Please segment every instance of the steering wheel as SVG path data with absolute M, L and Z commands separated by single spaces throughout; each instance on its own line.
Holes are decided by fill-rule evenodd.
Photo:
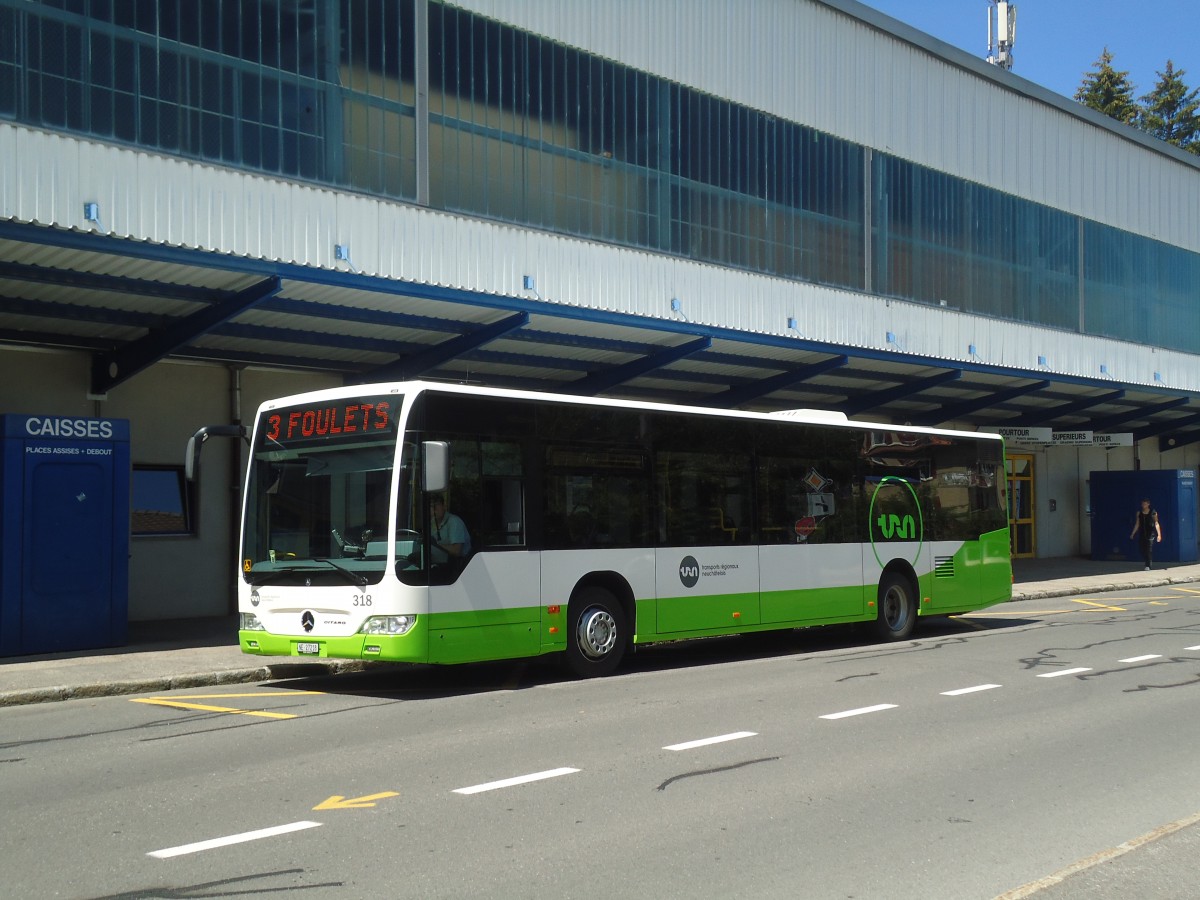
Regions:
M 412 538 L 414 548 L 411 553 L 404 555 L 398 555 L 397 559 L 405 562 L 414 567 L 419 567 L 422 553 L 422 533 L 416 530 L 405 528 L 397 528 L 395 534 L 396 541 Z

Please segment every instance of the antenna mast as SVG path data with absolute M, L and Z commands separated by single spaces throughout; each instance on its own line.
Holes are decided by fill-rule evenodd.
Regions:
M 1011 70 L 1013 65 L 1012 49 L 1015 42 L 1016 14 L 1016 4 L 1002 0 L 988 0 L 988 54 L 987 61 L 1006 70 Z

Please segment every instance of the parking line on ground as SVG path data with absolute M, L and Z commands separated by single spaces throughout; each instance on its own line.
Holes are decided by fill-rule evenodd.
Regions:
M 194 694 L 182 695 L 181 700 L 213 699 L 257 698 L 268 697 L 287 697 L 299 695 L 324 695 L 326 692 L 316 691 L 288 690 L 284 689 L 275 693 L 269 693 L 261 691 L 255 692 L 226 693 L 212 694 Z
M 189 703 L 158 698 L 134 698 L 130 702 L 144 703 L 188 710 L 243 715 L 283 720 L 297 718 L 295 714 L 278 713 L 254 710 L 247 710 L 203 704 Z
M 1078 598 L 1073 598 L 1071 602 L 1082 604 L 1092 607 L 1108 611 L 1127 611 L 1124 607 L 1120 607 L 1089 600 Z

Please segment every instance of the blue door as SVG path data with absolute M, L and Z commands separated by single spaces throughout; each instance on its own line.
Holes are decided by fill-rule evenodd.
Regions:
M 25 456 L 24 565 L 21 611 L 21 645 L 24 653 L 39 653 L 107 646 L 113 642 L 114 587 L 113 578 L 114 477 L 112 455 L 79 456 L 87 450 L 78 444 L 41 444 L 49 453 Z
M 1178 541 L 1178 559 L 1182 562 L 1189 562 L 1197 560 L 1197 508 L 1196 483 L 1194 470 L 1180 470 L 1178 496 L 1179 509 L 1177 517 Z

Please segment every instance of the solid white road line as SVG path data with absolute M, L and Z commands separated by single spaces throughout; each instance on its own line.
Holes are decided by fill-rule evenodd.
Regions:
M 146 854 L 154 858 L 165 859 L 230 845 L 251 841 L 321 826 L 321 822 L 301 821 L 288 824 L 194 843 L 156 851 Z
M 1163 657 L 1159 654 L 1149 654 L 1118 660 L 1122 663 L 1132 663 L 1161 658 Z
M 756 736 L 754 732 L 743 731 L 729 734 L 675 744 L 663 747 L 662 750 L 679 751 L 693 749 L 714 744 Z
M 564 767 L 492 782 L 453 790 L 453 792 L 465 795 L 475 794 L 561 776 L 578 772 L 580 769 Z
M 1088 667 L 1078 667 L 1041 674 L 1036 677 L 1043 678 L 1051 678 L 1076 674 L 1092 670 Z
M 959 696 L 977 692 L 999 688 L 1003 685 L 995 684 L 983 684 L 975 686 L 942 692 L 942 696 Z
M 897 708 L 896 704 L 880 704 L 872 706 L 849 710 L 820 716 L 819 718 L 831 720 L 844 718 L 866 714 L 885 710 Z

